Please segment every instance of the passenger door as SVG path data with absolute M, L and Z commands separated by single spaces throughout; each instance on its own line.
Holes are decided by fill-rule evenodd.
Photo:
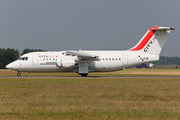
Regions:
M 128 65 L 128 55 L 127 54 L 123 54 L 123 65 Z
M 38 55 L 39 54 L 33 54 L 32 57 L 32 64 L 35 66 L 37 66 L 39 62 Z

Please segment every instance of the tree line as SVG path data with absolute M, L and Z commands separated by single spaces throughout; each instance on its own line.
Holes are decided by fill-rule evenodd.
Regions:
M 153 64 L 158 65 L 180 65 L 180 58 L 178 57 L 170 57 L 164 56 L 160 56 L 160 59 L 157 61 L 153 62 Z
M 5 66 L 10 63 L 16 60 L 20 57 L 19 50 L 17 49 L 13 49 L 9 48 L 5 49 L 6 48 L 0 48 L 0 69 L 5 69 Z M 30 52 L 43 51 L 45 50 L 37 49 L 24 49 L 21 54 L 22 55 Z
M 23 50 L 21 54 L 19 54 L 19 50 L 18 49 L 14 49 L 6 48 L 8 49 L 0 48 L 0 69 L 4 69 L 6 65 L 18 59 L 20 56 L 21 55 L 31 52 L 41 51 L 45 51 L 46 50 L 36 49 L 29 49 L 27 48 Z M 180 65 L 180 58 L 178 57 L 172 57 L 160 56 L 160 57 L 159 61 L 153 62 L 153 64 L 158 65 Z
M 36 49 L 26 49 L 28 48 L 24 49 L 22 53 L 21 54 L 21 55 L 31 52 L 33 52 L 44 51 L 46 50 Z
M 16 49 L 9 49 L 11 48 L 3 49 L 5 48 L 1 49 L 0 47 L 0 69 L 4 69 L 6 65 L 15 60 L 19 58 L 19 51 Z

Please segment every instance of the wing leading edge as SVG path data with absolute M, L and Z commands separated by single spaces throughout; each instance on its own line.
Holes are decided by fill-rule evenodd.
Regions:
M 92 58 L 96 58 L 96 60 L 99 56 L 87 53 L 78 51 L 67 50 L 66 53 L 66 54 L 75 55 L 79 57 Z

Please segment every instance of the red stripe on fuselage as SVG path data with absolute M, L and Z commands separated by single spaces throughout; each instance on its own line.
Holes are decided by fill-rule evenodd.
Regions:
M 130 51 L 137 51 L 143 49 L 141 48 L 145 48 L 144 47 L 148 42 L 154 34 L 156 31 L 157 30 L 150 30 L 153 28 L 160 28 L 158 27 L 154 27 L 150 28 L 148 33 L 140 43 L 134 48 L 129 50 Z

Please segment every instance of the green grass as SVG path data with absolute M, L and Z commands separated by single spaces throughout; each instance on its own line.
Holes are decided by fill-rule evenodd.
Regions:
M 57 119 L 74 120 L 93 120 L 98 119 L 102 120 L 133 119 L 146 119 L 148 120 L 153 119 L 157 120 L 162 119 L 180 119 L 180 78 L 105 78 L 107 79 L 99 78 L 43 78 L 20 78 L 0 78 L 0 119 L 25 119 L 30 120 L 35 119 L 42 120 L 46 119 L 51 120 Z

